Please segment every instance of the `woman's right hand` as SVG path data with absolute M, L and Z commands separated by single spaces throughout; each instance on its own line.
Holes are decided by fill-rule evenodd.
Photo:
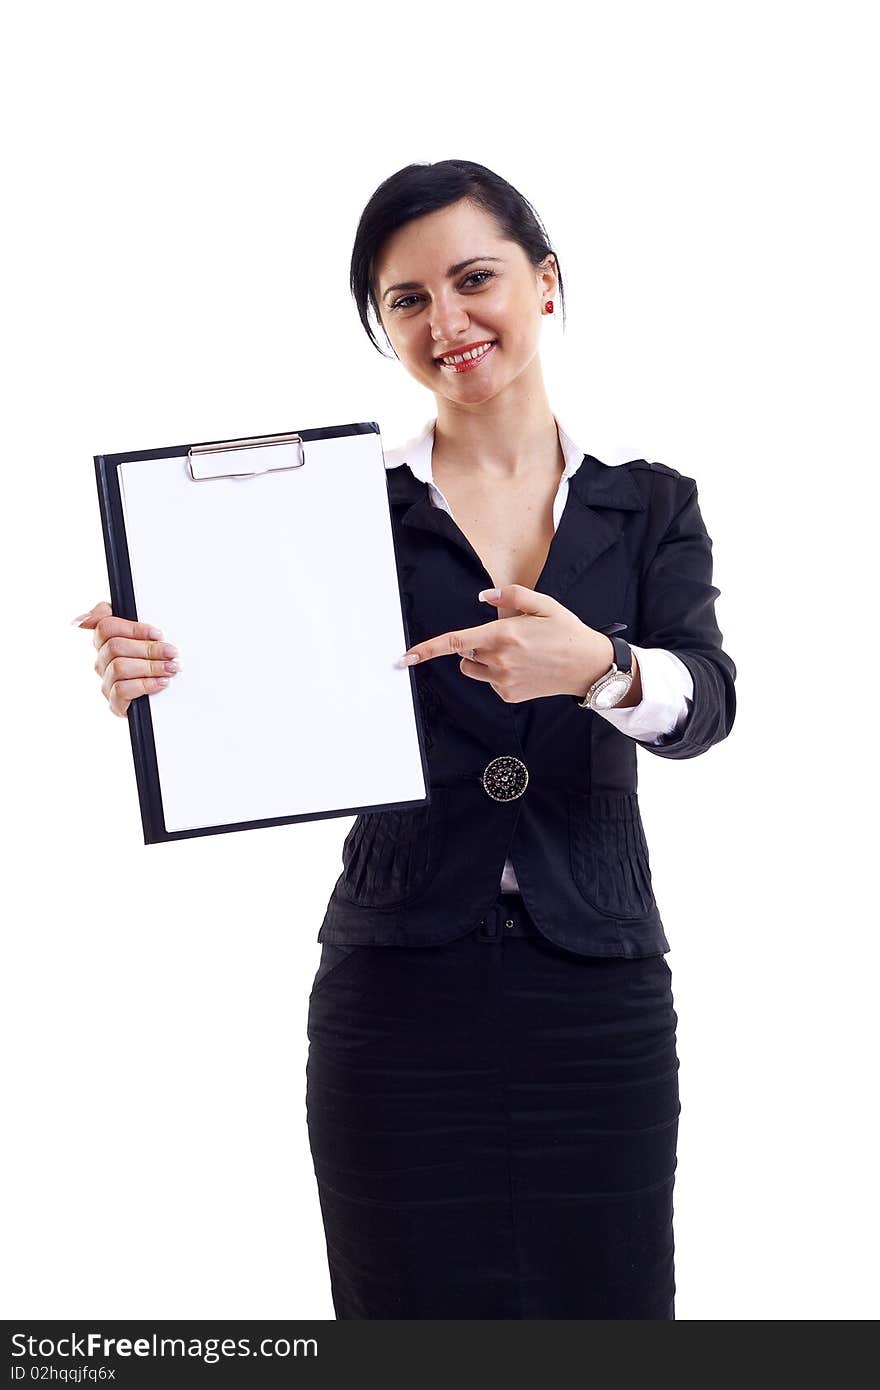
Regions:
M 110 604 L 105 601 L 97 604 L 88 612 L 71 621 L 74 625 L 94 631 L 93 641 L 98 653 L 94 668 L 102 680 L 102 693 L 108 701 L 110 709 L 116 716 L 125 717 L 132 700 L 142 695 L 157 693 L 167 687 L 170 679 L 180 668 L 179 662 L 171 659 L 177 656 L 177 648 L 162 639 L 160 630 L 147 623 L 130 621 L 114 616 Z

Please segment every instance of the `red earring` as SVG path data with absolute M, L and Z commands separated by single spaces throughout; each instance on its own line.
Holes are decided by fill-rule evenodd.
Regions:
M 552 300 L 547 300 L 545 307 L 545 312 L 553 314 L 554 310 L 554 304 Z

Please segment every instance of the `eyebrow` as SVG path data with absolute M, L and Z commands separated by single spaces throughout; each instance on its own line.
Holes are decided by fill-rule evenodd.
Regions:
M 452 265 L 446 270 L 446 278 L 452 278 L 469 265 L 477 261 L 487 261 L 500 262 L 503 258 L 491 256 L 476 256 Z M 422 287 L 420 282 L 400 282 L 387 287 L 382 296 L 383 300 L 391 291 L 417 289 Z

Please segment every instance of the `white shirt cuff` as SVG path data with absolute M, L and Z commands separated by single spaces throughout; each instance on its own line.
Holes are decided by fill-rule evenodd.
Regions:
M 638 705 L 623 709 L 597 710 L 599 714 L 628 736 L 644 741 L 657 743 L 665 736 L 678 733 L 686 721 L 692 706 L 693 692 L 693 679 L 687 666 L 674 653 L 661 648 L 643 648 L 634 644 L 630 644 L 638 659 L 642 691 L 642 699 Z

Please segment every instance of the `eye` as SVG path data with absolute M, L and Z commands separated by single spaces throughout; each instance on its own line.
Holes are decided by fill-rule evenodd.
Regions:
M 485 270 L 470 273 L 465 279 L 464 283 L 466 284 L 468 280 L 478 276 L 484 276 L 486 279 L 494 277 L 494 272 Z M 482 279 L 479 283 L 481 284 L 486 283 Z
M 494 277 L 495 272 L 487 270 L 471 272 L 462 280 L 462 285 L 467 285 L 468 281 L 474 280 L 477 277 L 484 276 L 486 280 L 480 280 L 475 287 L 479 288 L 483 284 L 489 279 Z M 419 297 L 411 294 L 394 302 L 390 307 L 393 310 L 409 307 L 409 303 Z

